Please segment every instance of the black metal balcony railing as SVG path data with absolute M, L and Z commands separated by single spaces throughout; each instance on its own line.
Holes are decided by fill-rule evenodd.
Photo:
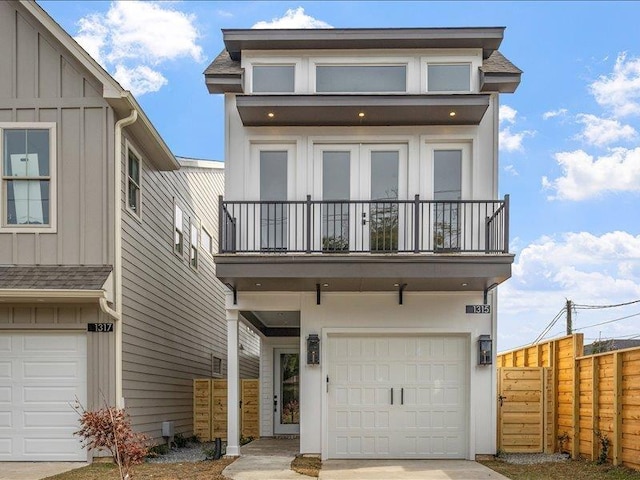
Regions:
M 441 201 L 421 200 L 417 194 L 414 200 L 372 200 L 368 201 L 338 200 L 312 200 L 309 195 L 306 201 L 226 201 L 219 196 L 219 253 L 482 253 L 487 254 L 508 253 L 509 233 L 509 195 L 502 200 Z

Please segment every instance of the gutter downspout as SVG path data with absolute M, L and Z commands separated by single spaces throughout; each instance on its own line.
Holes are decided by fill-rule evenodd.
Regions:
M 101 308 L 115 319 L 115 391 L 116 407 L 124 408 L 123 386 L 122 349 L 122 204 L 122 129 L 134 123 L 138 118 L 138 110 L 132 109 L 128 117 L 118 120 L 115 124 L 114 173 L 114 258 L 114 293 L 115 311 L 105 306 L 108 310 L 103 309 L 103 300 L 100 301 Z

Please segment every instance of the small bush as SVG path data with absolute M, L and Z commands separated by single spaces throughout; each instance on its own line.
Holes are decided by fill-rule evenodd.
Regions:
M 187 446 L 189 442 L 189 439 L 184 437 L 182 434 L 179 433 L 174 436 L 174 443 L 177 449 L 178 448 L 183 448 Z
M 143 462 L 148 453 L 148 448 L 146 444 L 148 438 L 144 435 L 133 431 L 129 417 L 124 409 L 120 409 L 113 407 L 105 407 L 100 409 L 87 411 L 80 405 L 74 407 L 80 416 L 81 429 L 74 433 L 83 439 L 83 447 L 92 450 L 106 449 L 111 453 L 118 467 L 121 480 L 130 480 L 132 467 Z
M 600 452 L 597 460 L 597 464 L 603 464 L 607 462 L 608 458 L 608 453 L 610 448 L 611 442 L 607 436 L 602 434 L 602 432 L 598 430 L 595 433 L 599 440 L 600 446 Z
M 150 448 L 147 456 L 150 457 L 156 457 L 160 456 L 165 455 L 169 452 L 169 448 L 167 444 L 160 444 Z

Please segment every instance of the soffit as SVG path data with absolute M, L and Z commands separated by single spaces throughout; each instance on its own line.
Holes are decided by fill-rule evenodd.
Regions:
M 380 126 L 403 125 L 479 125 L 489 105 L 489 94 L 460 94 L 458 95 L 237 95 L 236 104 L 244 126 Z

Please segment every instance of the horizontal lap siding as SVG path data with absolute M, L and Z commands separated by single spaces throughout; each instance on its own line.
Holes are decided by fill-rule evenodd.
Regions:
M 145 432 L 156 441 L 161 441 L 161 422 L 174 420 L 177 433 L 189 435 L 193 432 L 193 379 L 212 377 L 212 355 L 226 360 L 226 344 L 225 287 L 217 280 L 212 256 L 200 248 L 198 271 L 189 266 L 190 240 L 190 218 L 195 220 L 213 236 L 213 245 L 217 247 L 217 194 L 223 190 L 223 174 L 220 170 L 184 168 L 176 172 L 156 172 L 145 156 L 144 147 L 131 142 L 142 158 L 142 206 L 140 220 L 125 208 L 126 148 L 123 141 L 123 238 L 123 384 L 125 401 L 137 430 Z M 257 378 L 259 344 L 257 336 L 246 329 L 241 332 L 240 340 L 245 349 L 241 357 L 241 374 L 250 378 Z M 184 213 L 184 253 L 178 256 L 173 251 L 174 198 Z M 226 375 L 226 361 L 223 361 L 223 375 Z
M 113 222 L 112 195 L 113 176 L 112 159 L 113 113 L 101 96 L 102 86 L 43 28 L 16 2 L 0 2 L 0 58 L 4 59 L 0 73 L 0 122 L 54 122 L 56 126 L 57 188 L 57 233 L 0 233 L 0 264 L 13 265 L 47 264 L 52 265 L 111 264 L 113 249 L 110 231 Z

